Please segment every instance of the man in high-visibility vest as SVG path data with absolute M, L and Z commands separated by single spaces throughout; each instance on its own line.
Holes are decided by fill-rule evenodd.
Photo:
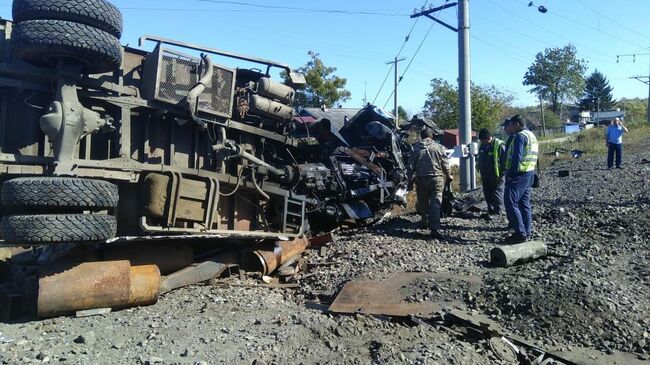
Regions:
M 503 122 L 505 132 L 510 136 L 506 144 L 505 165 L 505 184 L 504 201 L 510 228 L 515 232 L 505 239 L 506 243 L 523 243 L 532 237 L 532 208 L 530 200 L 539 147 L 535 136 L 531 131 L 524 129 L 525 123 L 518 114 Z
M 488 207 L 488 212 L 483 216 L 487 219 L 491 219 L 491 215 L 498 215 L 502 213 L 504 204 L 503 200 L 504 188 L 504 181 L 502 172 L 500 168 L 501 160 L 502 156 L 505 156 L 505 143 L 491 134 L 487 128 L 480 131 L 478 136 L 481 143 L 478 155 L 478 166 L 481 177 L 481 182 L 485 199 Z

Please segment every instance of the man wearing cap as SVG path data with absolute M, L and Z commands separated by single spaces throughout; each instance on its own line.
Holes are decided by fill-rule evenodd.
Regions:
M 617 116 L 606 129 L 605 137 L 606 139 L 606 144 L 608 148 L 608 152 L 607 161 L 608 169 L 612 168 L 614 164 L 614 156 L 616 156 L 616 168 L 621 170 L 622 154 L 622 136 L 624 132 L 628 132 L 628 130 L 623 124 L 621 120 Z
M 506 144 L 505 163 L 505 184 L 504 201 L 510 228 L 514 230 L 513 234 L 505 239 L 505 243 L 521 243 L 527 241 L 532 235 L 532 208 L 530 200 L 531 192 L 534 179 L 534 171 L 536 167 L 539 147 L 535 135 L 524 127 L 524 121 L 518 114 L 503 122 L 505 131 L 510 136 Z
M 488 213 L 483 217 L 490 219 L 490 215 L 497 215 L 502 214 L 504 186 L 504 180 L 500 166 L 502 156 L 505 156 L 505 145 L 503 141 L 493 136 L 488 130 L 484 128 L 479 133 L 480 146 L 478 156 L 478 164 L 484 196 L 488 207 Z
M 439 232 L 440 224 L 441 209 L 445 179 L 453 180 L 453 178 L 450 172 L 448 159 L 443 146 L 433 140 L 434 132 L 431 128 L 424 128 L 420 133 L 421 140 L 415 144 L 409 157 L 407 173 L 408 175 L 409 189 L 411 191 L 414 179 L 416 184 L 417 206 L 417 211 L 422 216 L 421 226 L 430 228 L 431 237 L 435 239 L 442 238 Z

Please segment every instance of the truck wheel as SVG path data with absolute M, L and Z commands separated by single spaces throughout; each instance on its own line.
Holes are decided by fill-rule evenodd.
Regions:
M 83 72 L 90 73 L 104 73 L 120 67 L 122 56 L 120 43 L 113 35 L 93 27 L 78 23 L 58 20 L 28 20 L 16 24 L 13 30 L 11 42 L 13 55 L 17 58 L 34 65 L 44 67 L 56 66 L 59 61 L 63 59 L 83 66 Z
M 118 38 L 121 36 L 123 25 L 122 16 L 119 10 L 112 4 L 104 0 L 14 0 L 12 11 L 13 19 L 16 23 L 29 20 L 62 20 L 85 24 L 100 29 Z
M 3 216 L 0 222 L 0 233 L 3 239 L 8 243 L 29 245 L 59 243 L 100 241 L 115 237 L 117 224 L 115 216 L 104 215 L 71 214 L 67 215 L 15 215 Z
M 25 178 L 18 178 L 6 181 L 2 185 L 1 200 L 4 211 L 42 211 L 47 211 L 47 208 L 71 208 L 77 210 L 88 210 L 104 208 L 116 208 L 119 198 L 118 187 L 114 184 L 107 181 L 99 180 L 64 177 L 27 177 Z

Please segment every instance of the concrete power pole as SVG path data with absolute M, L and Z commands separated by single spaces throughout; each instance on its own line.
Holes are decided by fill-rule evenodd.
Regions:
M 469 0 L 459 0 L 458 23 L 458 41 L 459 63 L 459 91 L 460 111 L 459 134 L 461 145 L 466 146 L 472 142 L 471 104 L 471 92 L 470 88 L 471 78 L 470 60 L 469 39 Z M 474 156 L 470 154 L 460 159 L 460 187 L 462 192 L 477 188 L 473 172 L 474 166 Z
M 398 86 L 399 82 L 398 71 L 398 63 L 405 60 L 405 58 L 398 59 L 397 57 L 392 61 L 385 62 L 388 64 L 393 64 L 394 70 L 394 89 L 393 93 L 394 101 L 394 107 L 393 111 L 395 119 L 396 126 L 399 126 L 398 103 Z
M 431 14 L 456 5 L 456 3 L 452 3 L 424 11 L 414 13 L 411 18 L 424 16 L 458 33 L 459 94 L 460 113 L 459 128 L 460 145 L 467 150 L 472 138 L 471 132 L 472 128 L 471 121 L 471 99 L 470 88 L 471 78 L 470 61 L 469 38 L 469 0 L 458 0 L 458 29 L 432 16 Z M 475 160 L 473 154 L 463 153 L 464 157 L 460 158 L 460 189 L 463 192 L 476 188 L 475 171 Z

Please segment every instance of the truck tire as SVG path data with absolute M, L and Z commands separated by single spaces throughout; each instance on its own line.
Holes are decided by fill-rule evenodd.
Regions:
M 16 24 L 13 30 L 11 42 L 13 55 L 17 58 L 33 65 L 44 67 L 56 66 L 60 59 L 64 59 L 83 66 L 82 71 L 86 73 L 104 73 L 115 69 L 120 66 L 122 58 L 122 51 L 120 43 L 113 35 L 93 27 L 68 21 L 54 20 L 28 20 Z
M 55 209 L 60 211 L 69 208 L 68 210 L 90 210 L 104 208 L 117 208 L 119 198 L 118 187 L 108 181 L 65 177 L 25 177 L 6 181 L 2 184 L 1 201 L 5 212 L 25 211 L 29 212 L 38 211 L 42 212 Z
M 72 214 L 66 215 L 15 215 L 3 216 L 0 222 L 0 233 L 3 239 L 8 243 L 25 245 L 63 243 L 72 242 L 81 242 L 102 241 L 115 237 L 117 224 L 115 216 L 105 215 Z
M 122 33 L 123 25 L 122 15 L 116 6 L 104 0 L 14 0 L 12 10 L 13 19 L 16 23 L 29 20 L 62 20 L 85 24 L 102 30 L 120 39 Z

